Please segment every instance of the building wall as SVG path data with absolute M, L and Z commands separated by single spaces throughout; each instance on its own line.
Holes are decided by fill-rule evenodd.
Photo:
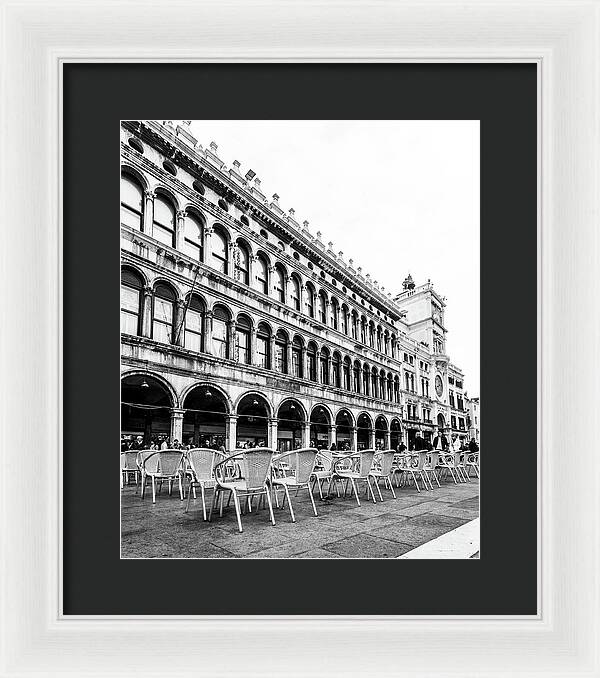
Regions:
M 448 426 L 451 420 L 448 378 L 457 373 L 444 354 L 436 356 L 429 341 L 414 334 L 414 298 L 393 299 L 349 261 L 308 231 L 308 224 L 297 224 L 294 213 L 283 214 L 276 195 L 270 202 L 262 193 L 259 179 L 243 178 L 238 163 L 228 170 L 218 158 L 216 144 L 203 150 L 184 128 L 150 122 L 124 121 L 121 131 L 122 173 L 141 189 L 139 217 L 126 206 L 133 200 L 125 196 L 125 215 L 121 220 L 121 250 L 125 306 L 139 297 L 138 318 L 123 310 L 129 323 L 122 334 L 122 374 L 130 398 L 143 399 L 160 387 L 169 395 L 169 433 L 181 440 L 183 424 L 191 415 L 185 401 L 200 389 L 222 399 L 227 446 L 233 447 L 239 438 L 240 406 L 253 401 L 264 407 L 268 444 L 275 444 L 286 423 L 277 420 L 281 404 L 292 398 L 303 418 L 300 426 L 303 445 L 311 442 L 310 417 L 326 422 L 316 429 L 323 443 L 336 440 L 336 419 L 341 411 L 352 424 L 343 430 L 353 444 L 373 444 L 375 435 L 385 446 L 420 432 L 432 436 L 440 413 Z M 436 294 L 430 285 L 419 293 L 418 321 L 430 327 L 422 336 L 431 337 L 431 304 L 427 299 Z M 201 261 L 189 244 L 193 217 L 200 226 Z M 158 335 L 166 327 L 154 321 L 168 306 L 173 314 L 168 337 Z M 267 328 L 270 367 L 261 366 L 259 343 Z M 249 354 L 238 348 L 240 327 L 248 324 Z M 199 335 L 185 332 L 195 311 L 203 324 Z M 173 237 L 159 225 L 165 221 L 165 204 L 171 205 Z M 216 341 L 223 315 L 229 347 L 224 355 L 223 344 Z M 146 405 L 146 420 L 153 411 L 157 420 L 165 416 L 159 405 Z M 308 362 L 313 351 L 318 366 L 313 379 L 309 378 Z M 301 375 L 292 374 L 292 355 L 300 356 Z M 343 364 L 350 361 L 350 389 L 343 382 Z M 443 395 L 437 395 L 433 384 L 437 374 L 443 383 Z M 129 399 L 123 419 L 137 405 Z M 334 383 L 337 363 L 340 367 L 340 384 Z M 275 358 L 283 353 L 287 365 L 282 366 Z M 355 371 L 359 371 L 359 391 L 355 390 Z M 226 265 L 213 255 L 224 254 Z M 302 349 L 293 354 L 294 340 Z M 172 299 L 160 301 L 166 290 Z M 391 442 L 390 427 L 396 429 Z

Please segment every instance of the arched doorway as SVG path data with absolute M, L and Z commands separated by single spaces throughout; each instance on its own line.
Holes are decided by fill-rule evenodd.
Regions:
M 237 408 L 237 413 L 239 416 L 237 424 L 237 442 L 242 444 L 246 443 L 252 446 L 267 446 L 268 442 L 268 429 L 269 407 L 265 399 L 260 394 L 247 394 L 240 401 Z
M 389 444 L 388 427 L 386 419 L 382 416 L 377 416 L 375 423 L 375 448 L 387 449 Z
M 331 422 L 328 410 L 321 405 L 317 405 L 312 411 L 310 419 L 310 446 L 320 449 L 329 447 L 330 443 L 330 428 Z
M 121 433 L 132 437 L 143 436 L 143 447 L 149 447 L 153 439 L 159 436 L 170 436 L 171 428 L 171 409 L 173 405 L 173 400 L 168 388 L 158 379 L 148 374 L 136 374 L 124 377 L 121 383 Z
M 336 417 L 336 432 L 337 448 L 340 450 L 352 450 L 354 446 L 353 435 L 353 420 L 352 416 L 348 410 L 340 410 Z
M 371 444 L 371 434 L 373 429 L 371 417 L 366 413 L 361 413 L 357 420 L 357 444 L 358 450 L 368 449 Z
M 281 403 L 278 410 L 277 449 L 282 452 L 285 452 L 302 447 L 302 430 L 305 417 L 301 404 L 297 401 L 293 399 L 287 399 Z
M 216 450 L 222 446 L 226 447 L 226 420 L 227 406 L 226 399 L 220 391 L 209 385 L 198 385 L 191 390 L 184 399 L 183 406 L 185 410 L 183 422 L 183 438 L 185 443 L 190 444 L 194 447 L 208 447 Z M 230 447 L 235 446 L 235 441 L 230 441 Z
M 437 416 L 437 423 L 440 433 L 445 432 L 446 426 L 446 424 L 444 416 L 441 412 Z
M 392 419 L 390 426 L 390 448 L 397 450 L 402 438 L 400 421 L 397 419 Z

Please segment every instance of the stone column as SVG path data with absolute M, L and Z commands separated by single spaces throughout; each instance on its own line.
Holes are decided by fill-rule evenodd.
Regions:
M 212 255 L 211 238 L 213 231 L 211 227 L 207 227 L 204 231 L 204 263 L 210 265 L 211 265 Z
M 351 449 L 354 451 L 358 450 L 357 449 L 357 428 L 358 427 L 355 426 L 351 427 Z
M 184 236 L 185 218 L 187 214 L 185 210 L 180 210 L 176 212 L 175 235 L 175 249 L 180 251 L 184 248 L 182 248 Z
M 337 433 L 336 426 L 334 425 L 329 425 L 329 446 L 330 446 L 335 443 L 337 448 Z
M 184 318 L 185 300 L 181 299 L 176 302 L 173 327 L 172 343 L 179 346 L 184 346 Z
M 228 452 L 234 450 L 237 446 L 237 427 L 238 415 L 226 415 L 226 441 L 225 445 Z
M 171 427 L 170 431 L 171 443 L 176 439 L 180 442 L 182 442 L 183 430 L 183 418 L 186 410 L 174 408 L 171 411 Z
M 330 354 L 327 358 L 326 373 L 328 377 L 328 382 L 330 386 L 332 386 L 334 382 L 333 376 L 332 365 L 332 358 Z
M 269 418 L 268 423 L 268 447 L 276 451 L 277 447 L 278 422 L 277 418 Z
M 369 448 L 371 449 L 375 448 L 375 429 L 371 429 L 369 432 Z
M 143 232 L 150 236 L 154 235 L 153 234 L 153 222 L 154 202 L 155 194 L 151 191 L 145 190 L 144 193 L 145 204 L 144 207 L 143 228 Z
M 301 364 L 301 374 L 303 379 L 308 379 L 307 366 L 307 349 L 305 345 L 303 345 L 301 351 L 301 358 L 300 356 Z
M 228 341 L 229 349 L 227 357 L 232 360 L 236 360 L 238 359 L 235 340 L 236 340 L 236 324 L 235 319 L 227 322 Z
M 391 444 L 390 437 L 390 433 L 389 429 L 385 431 L 384 436 L 384 447 L 385 449 L 389 449 Z
M 205 352 L 212 354 L 213 350 L 212 341 L 212 334 L 213 326 L 212 328 L 213 316 L 212 311 L 206 311 L 204 318 L 204 331 L 205 335 L 204 340 L 204 346 Z
M 309 447 L 310 443 L 310 422 L 301 422 L 301 443 L 302 447 Z
M 153 291 L 150 286 L 145 286 L 142 292 L 143 298 L 141 313 L 141 322 L 140 335 L 151 339 L 152 333 L 152 301 Z

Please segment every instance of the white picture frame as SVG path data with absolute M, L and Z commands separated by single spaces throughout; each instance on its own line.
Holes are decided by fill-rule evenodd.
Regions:
M 600 676 L 599 458 L 593 442 L 598 426 L 599 277 L 598 273 L 600 4 L 594 0 L 456 2 L 437 0 L 415 3 L 367 1 L 247 2 L 111 3 L 40 3 L 23 1 L 2 2 L 2 176 L 2 345 L 2 466 L 0 642 L 0 676 L 124 676 L 140 670 L 152 675 L 262 676 L 285 672 L 288 676 L 377 675 L 449 676 Z M 539 447 L 539 613 L 530 617 L 225 617 L 64 617 L 61 608 L 61 375 L 62 371 L 61 182 L 61 74 L 64 63 L 88 61 L 204 61 L 524 61 L 538 63 L 539 85 L 538 413 Z M 101 200 L 101 188 L 89 193 Z

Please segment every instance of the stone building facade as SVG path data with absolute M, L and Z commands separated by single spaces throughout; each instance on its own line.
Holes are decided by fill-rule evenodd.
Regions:
M 465 437 L 468 433 L 463 375 L 446 354 L 445 302 L 430 282 L 416 287 L 409 275 L 400 294 L 393 296 L 338 251 L 310 232 L 308 222 L 299 223 L 293 209 L 283 212 L 277 194 L 268 199 L 252 169 L 244 174 L 238 161 L 228 168 L 219 157 L 216 143 L 204 149 L 190 133 L 189 123 L 174 125 L 169 121 L 124 121 L 121 126 L 121 347 L 122 432 L 147 437 L 162 434 L 197 445 L 224 445 L 228 450 L 243 442 L 260 442 L 283 449 L 312 444 L 362 449 L 379 443 L 386 447 L 412 442 L 417 434 L 431 440 L 439 427 Z

